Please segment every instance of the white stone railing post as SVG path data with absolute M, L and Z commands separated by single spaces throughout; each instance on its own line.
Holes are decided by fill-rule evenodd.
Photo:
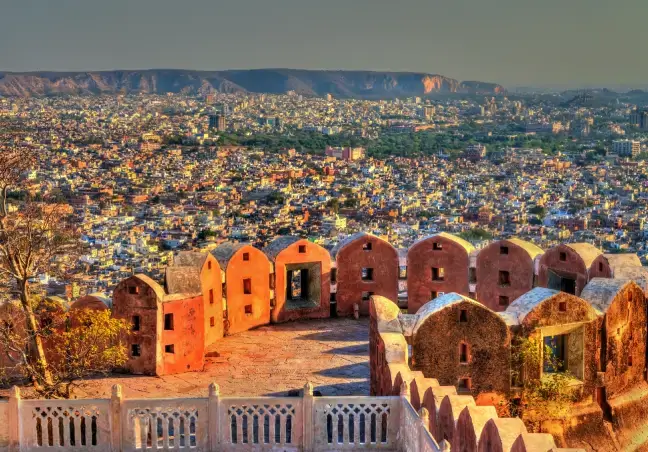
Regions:
M 214 451 L 218 450 L 221 439 L 221 433 L 222 429 L 221 422 L 219 418 L 220 410 L 220 387 L 215 383 L 211 383 L 209 387 L 208 416 L 208 432 L 209 438 L 208 438 L 210 450 Z
M 19 452 L 20 448 L 20 438 L 21 408 L 21 396 L 20 389 L 14 385 L 10 391 L 8 403 L 8 429 L 9 427 L 8 436 L 8 452 Z
M 314 429 L 316 420 L 314 418 L 315 414 L 314 407 L 314 400 L 313 385 L 309 382 L 307 382 L 304 387 L 303 392 L 302 409 L 303 407 L 303 448 L 304 452 L 312 452 L 314 448 Z
M 112 388 L 112 392 L 110 402 L 111 449 L 114 452 L 122 452 L 122 447 L 123 436 L 122 431 L 122 402 L 123 398 L 121 385 L 115 384 Z

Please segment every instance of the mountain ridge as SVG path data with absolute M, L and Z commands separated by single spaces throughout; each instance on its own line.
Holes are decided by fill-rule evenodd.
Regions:
M 372 99 L 431 95 L 435 93 L 464 93 L 497 94 L 506 92 L 503 86 L 493 83 L 474 81 L 460 81 L 442 75 L 421 72 L 332 70 L 277 69 L 248 69 L 213 71 L 176 69 L 115 70 L 101 71 L 53 71 L 19 72 L 0 71 L 0 95 L 17 97 L 59 95 L 82 95 L 147 93 L 154 94 L 172 93 L 205 94 L 212 92 L 234 93 L 239 92 L 280 94 L 292 91 L 309 96 L 321 96 L 329 93 L 340 98 Z

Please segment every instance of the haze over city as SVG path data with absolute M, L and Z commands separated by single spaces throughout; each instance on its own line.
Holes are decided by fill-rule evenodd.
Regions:
M 368 0 L 283 0 L 269 1 L 247 0 L 187 0 L 116 0 L 108 2 L 69 0 L 4 0 L 0 17 L 0 71 L 84 71 L 126 69 L 171 68 L 193 69 L 304 68 L 410 71 L 435 73 L 461 80 L 478 80 L 499 83 L 510 88 L 520 86 L 563 87 L 605 86 L 615 88 L 645 87 L 648 60 L 641 58 L 648 35 L 644 20 L 648 12 L 648 3 L 642 0 L 557 0 L 535 1 L 501 0 L 406 0 L 395 2 Z

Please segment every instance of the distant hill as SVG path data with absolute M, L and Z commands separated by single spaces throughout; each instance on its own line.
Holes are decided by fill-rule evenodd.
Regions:
M 506 92 L 499 84 L 473 81 L 462 82 L 441 75 L 422 73 L 394 72 L 276 69 L 232 70 L 220 71 L 160 70 L 145 70 L 82 72 L 40 72 L 22 73 L 0 72 L 0 95 L 21 97 L 75 94 L 80 95 L 127 93 L 169 93 L 203 94 L 216 91 L 228 93 L 241 92 L 268 93 L 280 94 L 291 90 L 307 96 L 321 96 L 328 93 L 341 98 L 373 99 L 429 95 L 435 93 L 455 93 L 496 94 Z

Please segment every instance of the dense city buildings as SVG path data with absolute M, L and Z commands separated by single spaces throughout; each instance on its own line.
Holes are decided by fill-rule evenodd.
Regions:
M 575 420 L 591 419 L 594 443 L 602 450 L 609 444 L 604 422 L 611 422 L 620 444 L 631 444 L 645 410 L 646 313 L 648 172 L 643 107 L 626 98 L 599 104 L 586 97 L 502 94 L 372 100 L 306 96 L 295 91 L 279 94 L 209 92 L 194 94 L 0 98 L 0 142 L 5 149 L 30 149 L 37 157 L 34 167 L 21 174 L 21 184 L 9 190 L 9 210 L 29 198 L 41 213 L 58 209 L 73 217 L 81 241 L 67 272 L 42 272 L 32 279 L 33 295 L 56 305 L 55 311 L 105 310 L 128 323 L 126 372 L 164 377 L 202 370 L 210 352 L 228 337 L 269 325 L 316 319 L 371 316 L 371 388 L 375 395 L 397 395 L 405 385 L 414 408 L 428 407 L 430 435 L 462 450 L 475 450 L 504 431 L 523 443 L 524 423 L 500 407 L 518 404 L 525 381 L 557 373 L 569 374 L 578 393 Z M 522 370 L 515 356 L 520 343 L 540 345 L 536 351 L 550 349 L 560 364 L 556 373 L 544 363 Z M 583 431 L 564 427 L 562 445 L 582 444 Z M 16 306 L 2 302 L 0 316 L 9 320 Z M 377 321 L 378 309 L 393 315 L 384 325 Z

